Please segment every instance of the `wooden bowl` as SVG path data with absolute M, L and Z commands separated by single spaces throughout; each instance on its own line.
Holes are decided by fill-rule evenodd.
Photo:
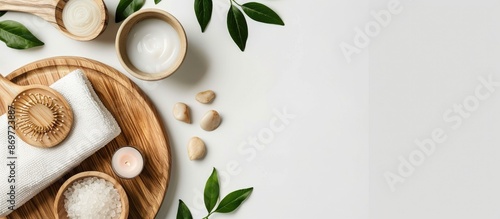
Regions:
M 129 210 L 129 203 L 127 195 L 125 191 L 121 185 L 112 177 L 104 173 L 96 171 L 89 171 L 85 172 L 82 172 L 73 176 L 66 181 L 60 188 L 55 198 L 54 205 L 54 214 L 56 219 L 67 219 L 67 213 L 64 207 L 64 199 L 65 201 L 64 192 L 71 186 L 72 186 L 75 181 L 89 177 L 95 177 L 103 179 L 112 183 L 119 193 L 122 206 L 122 212 L 119 218 L 124 219 L 128 218 Z
M 31 0 L 0 0 L 0 11 L 14 11 L 30 13 L 40 17 L 55 26 L 60 31 L 67 36 L 73 39 L 81 41 L 89 41 L 94 39 L 104 32 L 107 26 L 108 22 L 107 8 L 103 0 L 93 0 L 99 10 L 101 16 L 98 19 L 100 20 L 99 25 L 91 34 L 85 36 L 81 36 L 75 35 L 69 32 L 66 28 L 63 21 L 62 14 L 68 0 L 39 0 L 35 1 Z
M 107 9 L 106 5 L 103 0 L 93 0 L 99 10 L 101 16 L 99 18 L 99 24 L 97 28 L 93 30 L 91 34 L 84 36 L 76 35 L 72 33 L 67 30 L 62 17 L 63 11 L 66 4 L 69 0 L 57 0 L 57 5 L 55 13 L 55 23 L 53 23 L 64 35 L 75 40 L 82 41 L 89 41 L 93 40 L 102 34 L 105 30 L 107 28 L 109 17 L 107 13 Z M 44 15 L 38 15 L 43 18 L 44 18 Z M 31 1 L 33 0 L 26 0 Z M 51 23 L 53 22 L 48 21 Z M 20 0 L 15 0 L 18 1 Z
M 139 79 L 151 81 L 163 79 L 173 74 L 180 66 L 184 60 L 187 50 L 187 38 L 184 29 L 179 21 L 172 15 L 162 10 L 156 9 L 144 9 L 135 13 L 126 19 L 120 27 L 116 37 L 115 45 L 118 57 L 123 67 L 131 74 Z M 151 73 L 147 73 L 140 70 L 132 64 L 127 53 L 127 41 L 131 30 L 136 23 L 147 19 L 157 19 L 162 20 L 171 25 L 178 34 L 180 41 L 180 49 L 179 54 L 174 63 L 163 72 Z

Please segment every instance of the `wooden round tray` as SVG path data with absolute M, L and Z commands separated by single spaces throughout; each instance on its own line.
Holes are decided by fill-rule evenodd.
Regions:
M 79 172 L 88 171 L 100 171 L 108 174 L 118 180 L 127 192 L 130 203 L 130 209 L 129 218 L 154 218 L 163 202 L 170 176 L 171 164 L 171 156 L 168 138 L 163 125 L 153 105 L 141 90 L 125 76 L 115 69 L 97 61 L 78 57 L 56 57 L 35 62 L 20 68 L 9 74 L 6 78 L 20 85 L 35 84 L 42 84 L 49 85 L 75 69 L 82 69 L 92 84 L 94 89 L 105 106 L 114 116 L 122 130 L 121 134 L 111 142 L 52 185 L 40 193 L 31 200 L 10 214 L 7 218 L 31 219 L 45 219 L 54 218 L 53 211 L 53 203 L 58 190 L 65 180 Z M 143 152 L 146 160 L 146 166 L 139 177 L 129 180 L 123 180 L 113 173 L 111 166 L 111 157 L 115 150 L 126 145 L 135 146 Z M 5 113 L 5 109 L 0 109 L 1 114 Z

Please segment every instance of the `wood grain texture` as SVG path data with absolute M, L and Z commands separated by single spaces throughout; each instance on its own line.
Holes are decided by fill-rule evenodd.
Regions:
M 65 35 L 73 39 L 81 41 L 87 41 L 92 40 L 98 37 L 106 28 L 108 23 L 108 19 L 107 10 L 105 3 L 101 0 L 93 0 L 98 7 L 101 15 L 99 26 L 93 33 L 87 36 L 80 36 L 70 33 L 65 27 L 62 17 L 62 12 L 64 9 L 64 7 L 69 0 L 0 0 L 0 11 L 13 11 L 29 13 L 37 16 L 45 20 L 50 23 L 59 30 Z
M 47 21 L 55 25 L 57 25 L 55 13 L 59 0 L 14 0 L 16 1 L 10 0 L 0 0 L 0 10 L 13 11 L 23 12 L 30 13 L 34 15 L 38 16 Z M 59 9 L 62 11 L 62 8 Z
M 102 63 L 87 59 L 75 57 L 56 57 L 35 62 L 22 67 L 5 77 L 19 85 L 24 85 L 36 83 L 49 85 L 70 72 L 77 69 L 82 69 L 91 82 L 97 94 L 105 106 L 114 116 L 123 131 L 120 135 L 103 148 L 83 162 L 76 168 L 12 213 L 6 218 L 32 219 L 47 219 L 54 218 L 53 211 L 54 199 L 61 185 L 70 177 L 80 172 L 87 171 L 98 171 L 103 172 L 118 180 L 128 194 L 130 205 L 129 218 L 135 219 L 146 218 L 154 218 L 160 207 L 165 195 L 170 177 L 171 163 L 171 156 L 168 138 L 162 123 L 155 108 L 141 90 L 125 76 L 116 70 Z M 120 179 L 112 170 L 111 159 L 114 152 L 119 148 L 128 144 L 136 147 L 144 153 L 146 165 L 142 173 L 136 178 L 129 180 Z M 5 113 L 2 108 L 0 113 Z
M 87 172 L 82 172 L 73 176 L 66 181 L 60 188 L 56 196 L 54 204 L 54 214 L 57 219 L 68 219 L 68 218 L 64 204 L 65 197 L 64 196 L 64 192 L 77 181 L 89 177 L 95 177 L 103 179 L 113 184 L 114 187 L 117 191 L 120 196 L 120 200 L 122 205 L 122 212 L 119 219 L 125 219 L 128 217 L 129 209 L 129 203 L 127 195 L 125 191 L 118 181 L 112 177 L 104 173 L 96 171 L 85 171 Z
M 22 87 L 12 83 L 1 75 L 0 76 L 0 96 L 2 97 L 0 101 L 0 108 L 5 109 L 6 109 L 9 104 L 12 103 L 13 98 L 22 90 Z

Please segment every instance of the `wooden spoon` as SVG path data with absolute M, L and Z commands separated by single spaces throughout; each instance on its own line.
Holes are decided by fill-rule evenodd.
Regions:
M 7 108 L 8 117 L 13 121 L 17 136 L 25 142 L 33 146 L 45 148 L 53 147 L 63 141 L 67 136 L 71 129 L 73 121 L 73 114 L 71 109 L 64 97 L 54 90 L 46 86 L 40 85 L 19 86 L 9 81 L 0 75 L 0 95 L 3 106 Z
M 68 0 L 5 0 L 0 0 L 0 11 L 14 11 L 30 13 L 40 17 L 45 20 L 52 24 L 64 34 L 69 37 L 76 40 L 83 41 L 88 41 L 94 39 L 102 33 L 105 29 L 107 25 L 108 21 L 107 11 L 106 6 L 102 0 L 92 0 L 98 8 L 101 16 L 99 25 L 90 35 L 81 36 L 73 34 L 67 30 L 64 24 L 62 16 L 64 8 Z M 76 0 L 69 0 L 70 1 L 78 1 Z

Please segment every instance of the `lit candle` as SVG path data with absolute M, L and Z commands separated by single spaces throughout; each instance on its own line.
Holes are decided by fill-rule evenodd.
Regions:
M 113 170 L 119 177 L 129 179 L 133 178 L 137 176 L 142 172 L 144 165 L 144 159 L 141 153 L 134 147 L 127 146 L 121 148 L 115 152 L 112 158 L 112 166 Z

